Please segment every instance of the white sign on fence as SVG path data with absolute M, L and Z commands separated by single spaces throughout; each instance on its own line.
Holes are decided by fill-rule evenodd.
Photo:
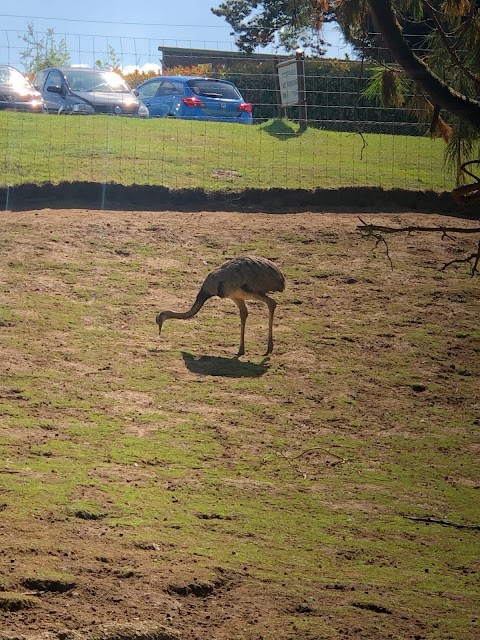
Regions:
M 297 71 L 297 60 L 291 60 L 277 64 L 279 78 L 281 101 L 281 105 L 284 107 L 291 106 L 299 104 L 299 87 Z

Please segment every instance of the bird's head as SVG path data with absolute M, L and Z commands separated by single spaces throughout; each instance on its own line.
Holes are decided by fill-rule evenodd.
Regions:
M 159 336 L 161 333 L 162 327 L 165 320 L 167 316 L 165 312 L 161 312 L 157 314 L 156 319 L 156 324 L 158 325 L 159 331 Z

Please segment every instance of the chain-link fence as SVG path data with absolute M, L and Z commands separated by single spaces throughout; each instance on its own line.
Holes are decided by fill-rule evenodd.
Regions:
M 121 73 L 133 90 L 157 74 L 207 76 L 234 83 L 246 104 L 252 104 L 253 127 L 225 122 L 167 117 L 122 117 L 103 115 L 62 115 L 69 110 L 58 109 L 62 114 L 21 113 L 11 108 L 0 109 L 0 186 L 77 180 L 106 183 L 160 185 L 172 188 L 195 188 L 238 191 L 247 188 L 280 187 L 310 189 L 321 187 L 374 186 L 389 188 L 448 190 L 453 186 L 454 177 L 444 164 L 445 142 L 428 136 L 428 123 L 421 123 L 420 112 L 407 95 L 403 106 L 387 109 L 365 90 L 376 69 L 355 61 L 332 59 L 305 59 L 306 128 L 299 123 L 299 107 L 281 107 L 275 70 L 278 63 L 287 58 L 273 53 L 248 56 L 235 51 L 231 44 L 209 43 L 202 47 L 140 38 L 95 36 L 80 34 L 56 34 L 56 47 L 60 43 L 70 65 L 103 69 L 113 67 Z M 13 65 L 28 76 L 28 51 L 24 33 L 5 30 L 0 33 L 0 65 Z M 37 39 L 49 41 L 46 33 L 37 35 Z M 0 107 L 11 107 L 5 98 Z M 61 102 L 60 92 L 54 95 Z

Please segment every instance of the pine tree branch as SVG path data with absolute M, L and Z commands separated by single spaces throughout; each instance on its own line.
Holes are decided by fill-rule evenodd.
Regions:
M 475 130 L 480 131 L 480 101 L 469 98 L 451 88 L 424 63 L 411 49 L 403 36 L 399 23 L 396 16 L 392 0 L 368 0 L 369 5 L 384 40 L 393 56 L 406 73 L 429 95 L 433 103 L 438 105 L 471 125 Z
M 460 69 L 479 89 L 480 87 L 480 78 L 467 69 L 451 44 L 449 39 L 443 28 L 437 15 L 437 12 L 433 6 L 426 0 L 422 0 L 422 3 L 433 22 L 437 31 L 456 67 Z

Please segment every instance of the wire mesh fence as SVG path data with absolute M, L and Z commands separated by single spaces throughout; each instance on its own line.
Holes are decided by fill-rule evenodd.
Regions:
M 264 53 L 247 56 L 236 51 L 231 44 L 174 42 L 145 38 L 77 34 L 56 34 L 62 40 L 71 66 L 104 68 L 114 65 L 133 89 L 155 75 L 186 74 L 207 76 L 235 83 L 245 102 L 252 104 L 253 126 L 206 120 L 156 117 L 123 117 L 104 115 L 73 115 L 34 113 L 20 113 L 12 109 L 0 109 L 0 184 L 7 187 L 25 183 L 76 181 L 125 184 L 158 185 L 177 189 L 196 187 L 214 191 L 280 187 L 310 189 L 319 187 L 374 186 L 390 188 L 450 190 L 455 179 L 444 164 L 445 142 L 428 136 L 428 125 L 419 121 L 419 114 L 407 97 L 404 106 L 393 109 L 383 108 L 377 99 L 366 94 L 365 89 L 374 69 L 355 61 L 334 59 L 305 59 L 305 74 L 307 127 L 300 126 L 298 107 L 280 107 L 275 76 L 276 63 L 286 58 Z M 4 30 L 0 34 L 0 65 L 13 65 L 26 74 L 24 32 Z

